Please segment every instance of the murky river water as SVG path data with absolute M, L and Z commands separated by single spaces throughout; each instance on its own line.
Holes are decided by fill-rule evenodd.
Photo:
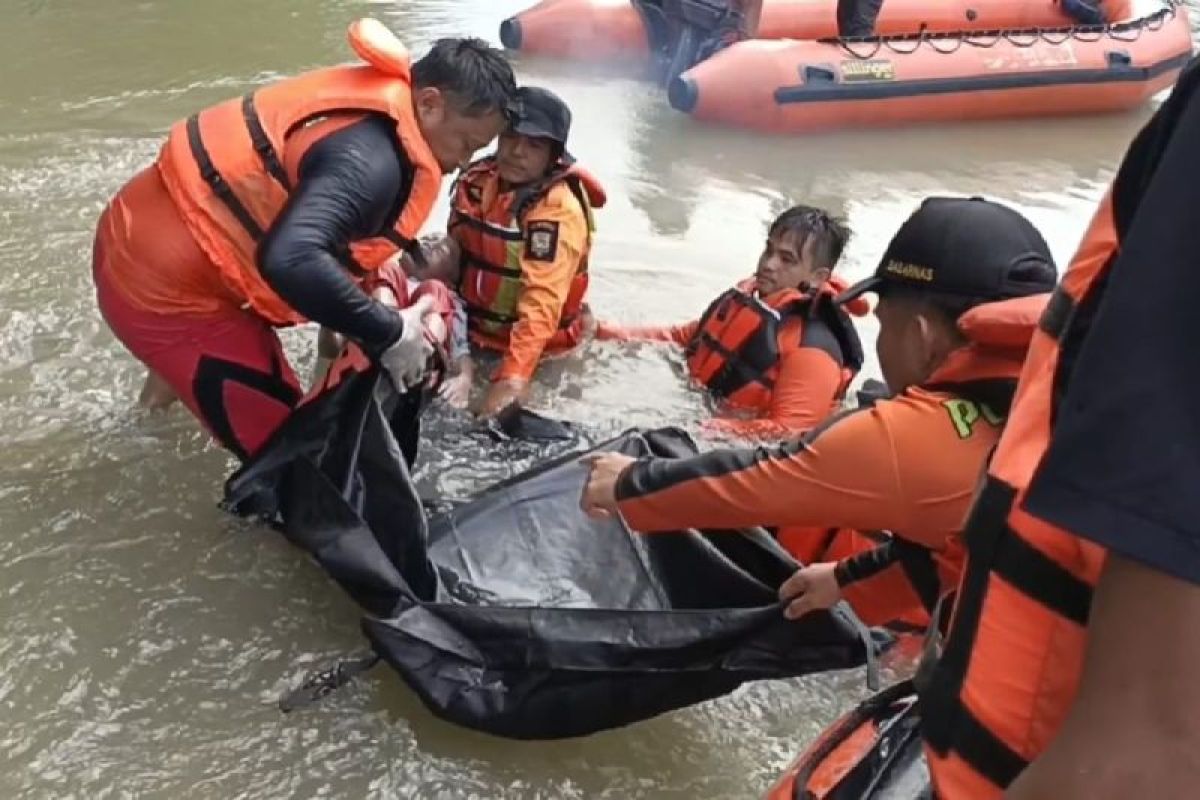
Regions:
M 342 35 L 347 21 L 367 13 L 385 20 L 419 51 L 438 34 L 477 34 L 494 40 L 498 21 L 525 5 L 521 0 L 256 0 L 147 0 L 4 0 L 0 15 L 0 440 L 0 797 L 744 798 L 759 795 L 797 749 L 864 691 L 859 673 L 745 687 L 732 696 L 615 732 L 564 743 L 514 743 L 466 732 L 433 719 L 397 678 L 381 669 L 306 713 L 284 717 L 273 706 L 278 693 L 315 667 L 362 648 L 355 608 L 329 580 L 278 536 L 231 519 L 215 507 L 231 461 L 208 444 L 183 411 L 150 416 L 130 409 L 143 372 L 106 331 L 94 307 L 89 267 L 92 227 L 108 195 L 152 157 L 171 121 L 273 76 L 348 58 Z M 1148 112 L 1082 120 L 1001 123 L 775 140 L 702 128 L 672 111 L 651 85 L 526 58 L 517 63 L 521 81 L 543 83 L 562 93 L 576 109 L 572 150 L 605 181 L 610 194 L 594 259 L 593 304 L 602 315 L 628 321 L 687 319 L 730 283 L 751 272 L 767 220 L 795 199 L 844 212 L 856 233 L 843 269 L 852 278 L 870 271 L 890 234 L 924 194 L 983 193 L 1026 210 L 1065 263 L 1125 144 Z M 663 353 L 647 346 L 593 345 L 586 359 L 539 388 L 538 398 L 553 413 L 613 429 L 697 420 L 702 408 Z M 426 448 L 425 484 L 458 495 L 512 468 L 478 463 L 478 454 L 445 434 Z M 311 331 L 286 339 L 298 363 L 310 364 Z

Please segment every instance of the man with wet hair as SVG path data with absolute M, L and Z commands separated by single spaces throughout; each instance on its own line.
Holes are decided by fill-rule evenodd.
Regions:
M 788 526 L 815 536 L 840 529 L 892 532 L 879 548 L 801 570 L 782 587 L 791 619 L 845 597 L 867 624 L 885 624 L 916 609 L 929 615 L 960 572 L 963 553 L 959 537 L 986 458 L 999 439 L 1029 344 L 1057 279 L 1053 259 L 1039 231 L 1017 211 L 979 198 L 928 198 L 893 237 L 875 273 L 840 296 L 844 303 L 872 291 L 880 298 L 875 310 L 880 326 L 876 347 L 883 376 L 894 396 L 838 417 L 804 437 L 778 448 L 716 450 L 688 459 L 634 459 L 616 453 L 590 457 L 591 473 L 582 501 L 584 509 L 600 517 L 619 512 L 631 528 L 648 533 L 689 527 L 731 529 L 752 525 Z M 793 553 L 799 543 L 781 542 Z
M 799 204 L 783 213 L 771 223 L 755 275 L 720 295 L 697 320 L 672 326 L 624 327 L 607 322 L 597 322 L 596 337 L 603 340 L 668 342 L 684 349 L 690 374 L 718 404 L 723 416 L 705 423 L 710 430 L 750 438 L 781 438 L 812 429 L 836 409 L 862 363 L 861 345 L 849 316 L 831 300 L 838 290 L 846 287 L 831 275 L 851 234 L 845 224 L 822 209 Z M 848 306 L 852 313 L 866 314 L 865 302 Z
M 350 25 L 350 44 L 365 63 L 316 70 L 271 84 L 193 115 L 173 127 L 156 163 L 135 176 L 111 201 L 98 224 L 93 269 L 101 312 L 118 338 L 149 368 L 151 389 L 142 399 L 162 404 L 178 396 L 223 446 L 244 460 L 260 446 L 301 397 L 301 389 L 273 328 L 311 321 L 358 342 L 402 390 L 421 382 L 432 349 L 422 331 L 423 306 L 396 311 L 364 293 L 360 282 L 415 239 L 436 200 L 444 173 L 463 167 L 505 127 L 516 82 L 502 52 L 477 39 L 442 39 L 411 65 L 407 50 L 381 23 L 367 18 Z

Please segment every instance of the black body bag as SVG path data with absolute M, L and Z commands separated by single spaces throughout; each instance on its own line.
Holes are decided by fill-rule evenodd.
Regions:
M 576 450 L 483 491 L 446 512 L 429 517 L 410 476 L 422 404 L 411 395 L 399 396 L 374 369 L 355 374 L 300 407 L 256 457 L 228 479 L 225 506 L 236 513 L 265 517 L 314 558 L 367 613 L 362 626 L 375 652 L 394 668 L 437 717 L 512 739 L 545 739 L 576 736 L 620 726 L 725 694 L 749 680 L 782 678 L 861 665 L 874 655 L 872 641 L 854 615 L 840 607 L 792 622 L 784 620 L 775 590 L 799 565 L 762 529 L 637 534 L 617 519 L 593 521 L 578 506 L 586 471 Z M 670 428 L 627 432 L 594 448 L 638 456 L 687 457 L 697 450 L 685 431 Z M 546 419 L 525 417 L 514 428 L 544 432 Z

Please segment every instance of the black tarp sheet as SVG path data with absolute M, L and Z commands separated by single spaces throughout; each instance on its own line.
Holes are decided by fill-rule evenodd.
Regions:
M 867 660 L 869 640 L 856 618 L 842 608 L 787 622 L 775 597 L 776 588 L 797 566 L 763 529 L 639 535 L 618 520 L 592 521 L 578 508 L 585 471 L 578 451 L 554 458 L 431 518 L 414 487 L 409 467 L 415 452 L 422 403 L 413 395 L 400 397 L 374 370 L 354 375 L 299 408 L 264 448 L 227 481 L 225 506 L 236 513 L 265 517 L 314 558 L 366 611 L 362 628 L 374 648 L 438 716 L 464 726 L 511 738 L 540 739 L 576 736 L 620 726 L 730 692 L 744 681 L 786 677 L 857 666 Z M 628 432 L 592 449 L 671 457 L 690 456 L 696 447 L 684 431 L 671 428 Z M 504 457 L 499 441 L 479 457 Z

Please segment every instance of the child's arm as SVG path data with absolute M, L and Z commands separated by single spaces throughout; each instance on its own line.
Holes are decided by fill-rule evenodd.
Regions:
M 459 297 L 454 294 L 454 313 L 450 329 L 448 347 L 452 366 L 453 374 L 445 379 L 439 389 L 439 396 L 452 406 L 461 409 L 466 408 L 475 373 L 475 364 L 470 354 L 467 336 L 467 321 L 465 309 Z

